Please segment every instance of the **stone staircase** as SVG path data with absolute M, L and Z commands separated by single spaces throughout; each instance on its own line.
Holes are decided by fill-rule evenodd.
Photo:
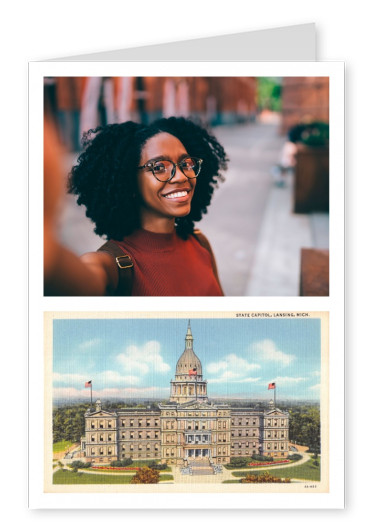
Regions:
M 222 465 L 217 465 L 213 463 L 211 459 L 207 458 L 192 460 L 191 461 L 185 460 L 184 465 L 179 471 L 184 475 L 209 475 L 220 474 L 223 472 Z
M 193 460 L 189 462 L 189 466 L 191 470 L 191 474 L 194 475 L 214 475 L 214 471 L 213 467 L 210 462 L 209 459 L 202 459 L 198 460 Z

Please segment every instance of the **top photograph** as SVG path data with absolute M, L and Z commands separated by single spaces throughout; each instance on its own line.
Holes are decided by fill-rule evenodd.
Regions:
M 44 77 L 44 296 L 104 296 L 253 297 L 329 297 L 329 77 L 65 77 Z

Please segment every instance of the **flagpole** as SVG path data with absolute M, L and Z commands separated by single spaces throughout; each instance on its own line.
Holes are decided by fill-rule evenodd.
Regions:
M 90 404 L 92 408 L 92 380 L 88 380 L 90 381 L 85 382 L 85 388 L 91 387 L 90 388 Z
M 268 390 L 273 389 L 274 391 L 274 407 L 276 407 L 276 384 L 274 381 L 273 383 L 269 383 L 268 388 Z

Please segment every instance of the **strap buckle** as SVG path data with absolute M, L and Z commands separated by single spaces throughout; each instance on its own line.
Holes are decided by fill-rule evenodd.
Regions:
M 119 268 L 124 269 L 133 267 L 133 263 L 131 257 L 128 255 L 122 255 L 115 258 L 117 264 Z M 127 259 L 130 263 L 125 264 L 127 265 L 122 265 L 120 261 L 122 259 Z

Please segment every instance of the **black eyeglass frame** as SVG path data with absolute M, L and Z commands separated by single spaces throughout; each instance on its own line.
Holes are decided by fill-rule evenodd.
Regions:
M 182 159 L 178 164 L 166 158 L 160 159 L 150 162 L 148 162 L 142 166 L 137 169 L 143 169 L 147 168 L 152 171 L 153 175 L 158 181 L 163 182 L 168 182 L 173 179 L 176 173 L 176 168 L 179 167 L 183 174 L 189 179 L 196 179 L 201 171 L 201 166 L 204 160 L 198 157 L 187 156 Z M 163 180 L 159 178 L 154 172 L 154 164 L 164 161 L 169 162 L 173 165 L 173 169 L 171 171 L 171 176 L 167 179 Z M 183 169 L 181 165 L 183 164 L 186 159 L 192 159 L 197 162 L 199 166 L 197 174 L 193 177 L 187 176 Z

